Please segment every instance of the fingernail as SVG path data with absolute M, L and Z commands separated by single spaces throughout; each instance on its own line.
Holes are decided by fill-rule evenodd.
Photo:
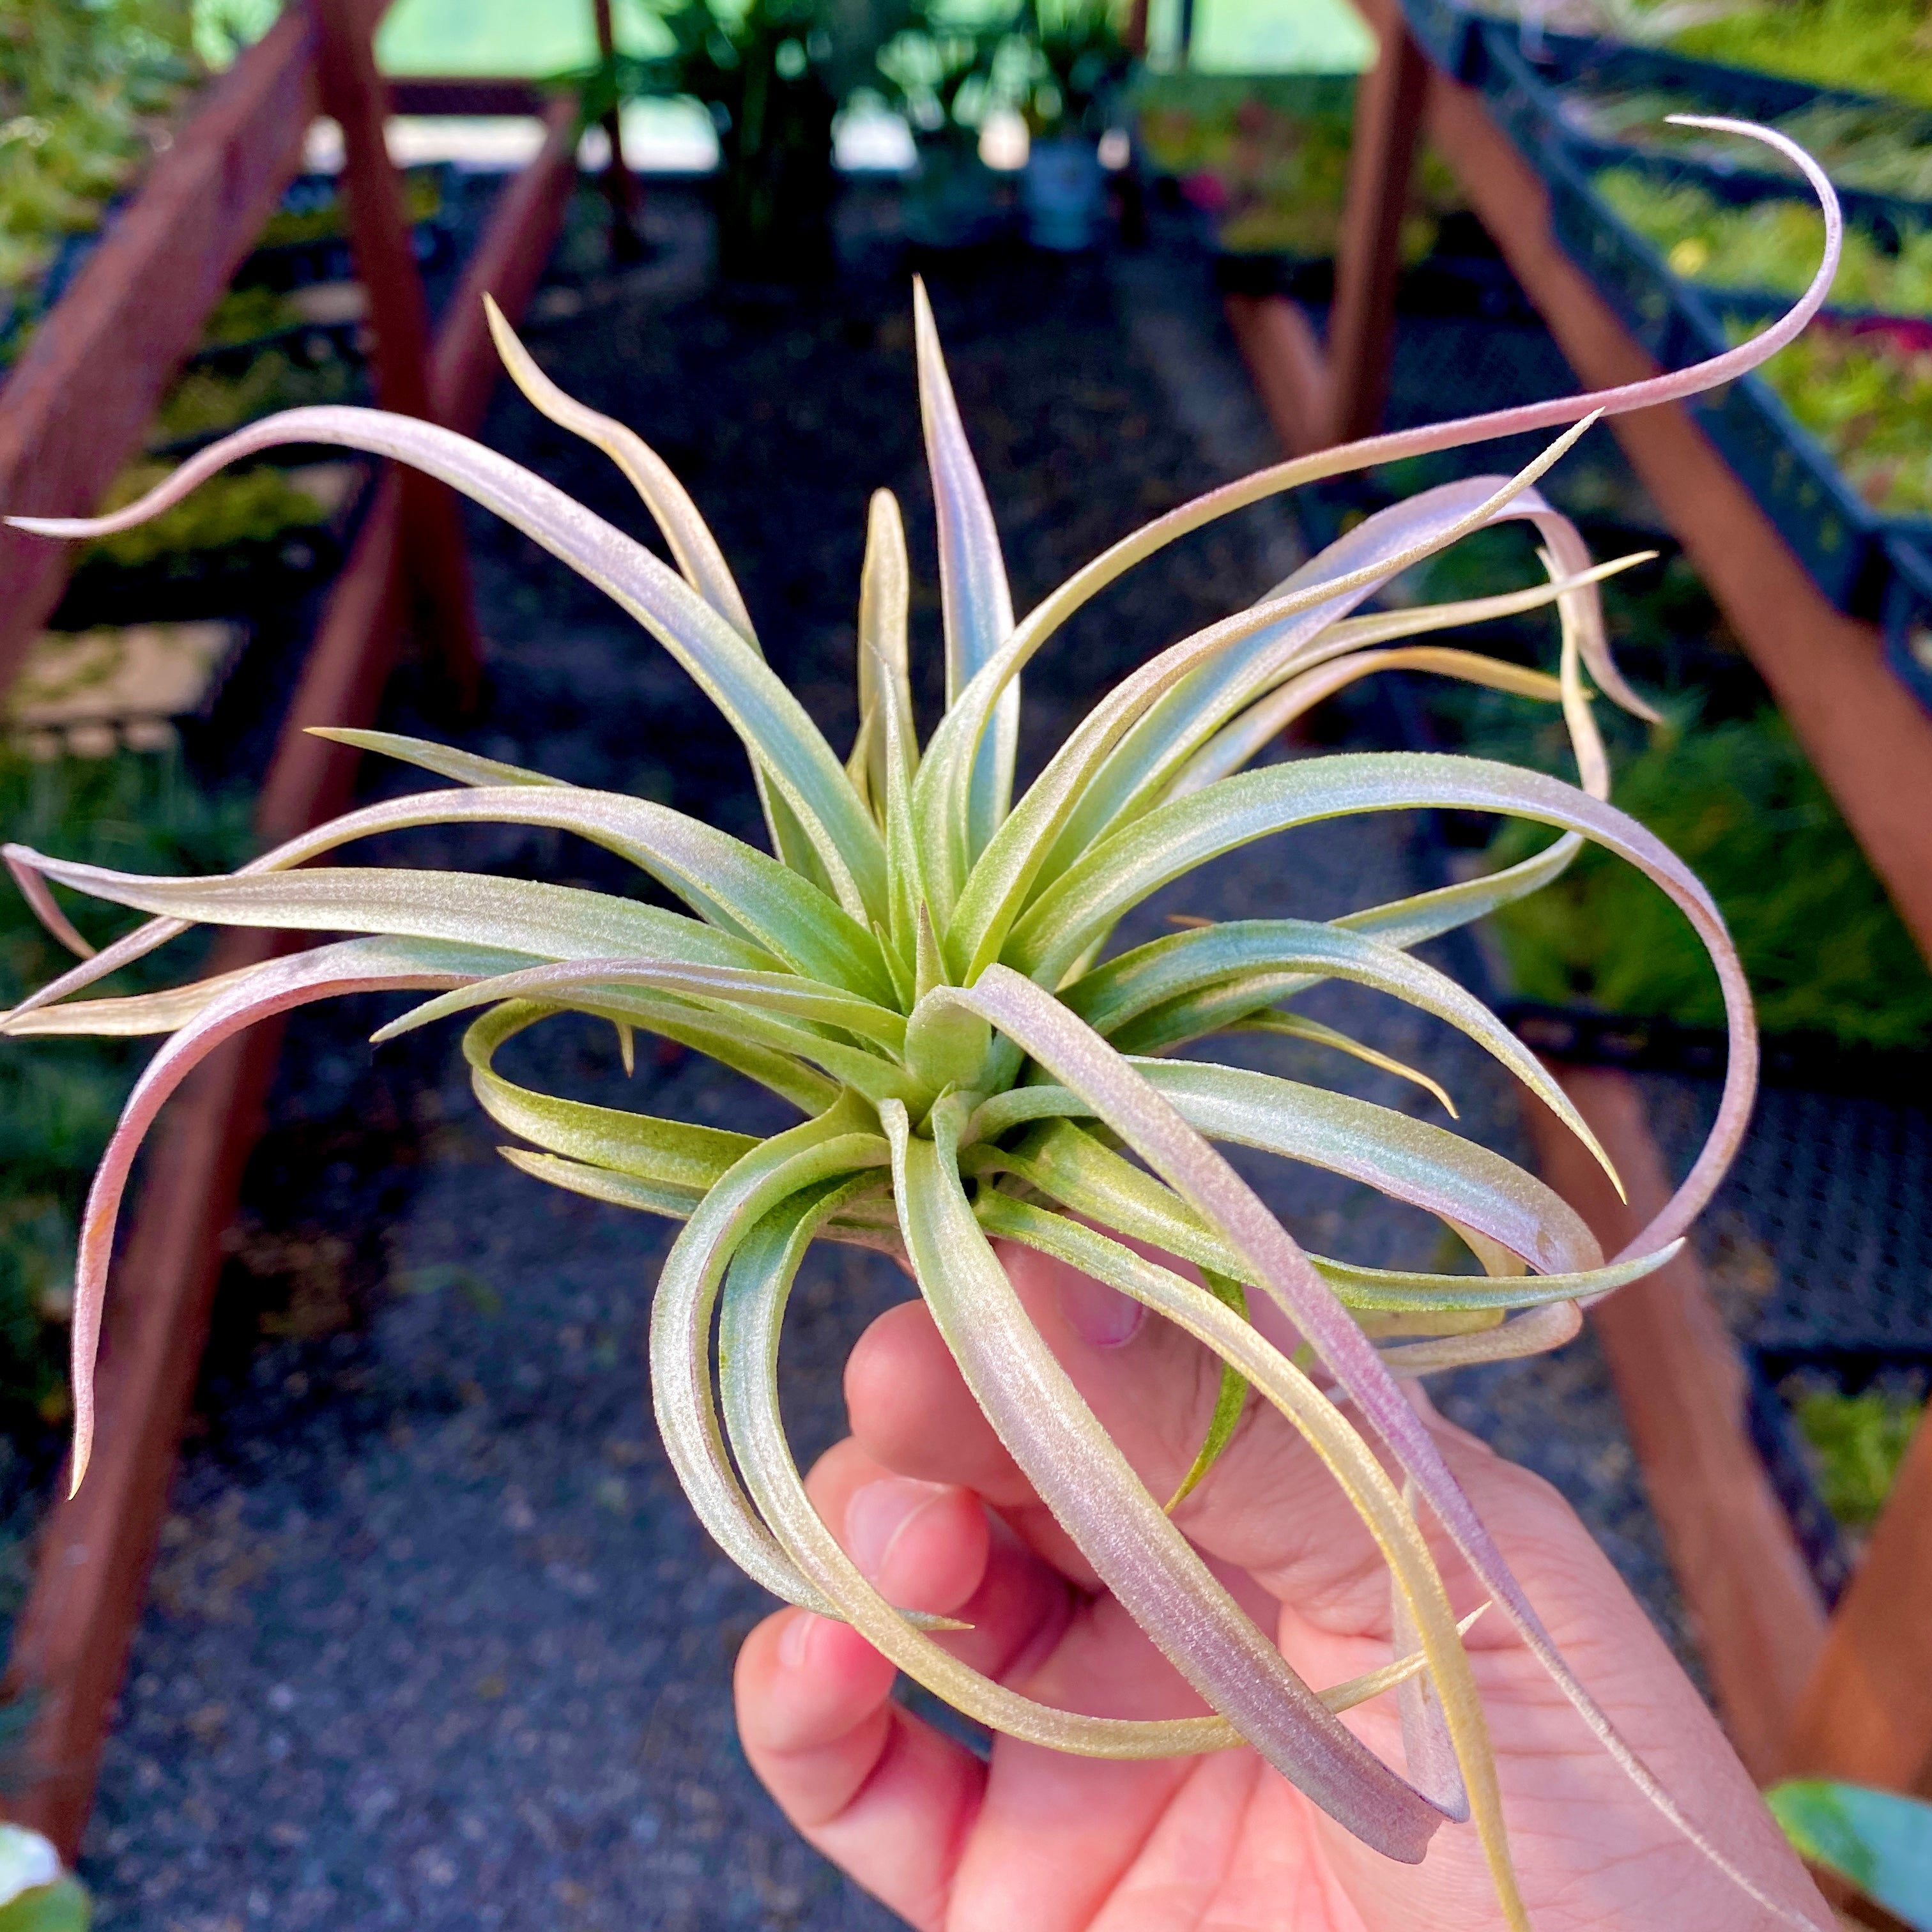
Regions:
M 911 1520 L 946 1493 L 944 1486 L 908 1478 L 890 1478 L 873 1480 L 856 1490 L 848 1502 L 844 1538 L 849 1553 L 860 1570 L 876 1583 L 882 1575 L 893 1545 Z
M 1060 1292 L 1063 1313 L 1074 1332 L 1091 1346 L 1103 1348 L 1118 1347 L 1132 1339 L 1142 1326 L 1146 1311 L 1140 1303 L 1105 1284 L 1084 1275 L 1069 1272 L 1061 1276 Z
M 780 1636 L 777 1652 L 781 1665 L 788 1670 L 803 1670 L 808 1664 L 810 1652 L 817 1628 L 822 1619 L 810 1612 L 799 1610 L 788 1620 Z

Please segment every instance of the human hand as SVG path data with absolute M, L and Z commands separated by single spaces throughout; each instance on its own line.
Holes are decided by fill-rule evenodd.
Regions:
M 848 1625 L 786 1609 L 752 1633 L 736 1666 L 740 1726 L 752 1766 L 806 1838 L 922 1932 L 1162 1932 L 1199 1926 L 1297 1932 L 1486 1932 L 1503 1924 L 1472 1827 L 1444 1826 L 1420 1867 L 1391 1862 L 1361 1845 L 1247 1750 L 1148 1762 L 1078 1758 L 999 1737 L 988 1764 L 892 1701 L 895 1669 Z M 1040 1700 L 1099 1715 L 1171 1717 L 1204 1708 L 1184 1680 L 1109 1596 L 1036 1496 L 969 1394 L 922 1304 L 881 1316 L 854 1348 L 845 1379 L 853 1434 L 819 1462 L 808 1485 L 818 1510 L 888 1600 L 970 1622 L 946 1644 L 973 1666 Z M 1538 1931 L 1746 1932 L 1767 1916 L 1644 1800 L 1499 1616 L 1491 1611 L 1466 1638 L 1490 1724 L 1520 1882 Z M 1574 1668 L 1693 1820 L 1773 1898 L 1829 1925 L 1830 1916 L 1699 1696 L 1574 1514 L 1550 1486 L 1431 1414 L 1442 1450 Z M 1234 1443 L 1175 1518 L 1300 1674 L 1319 1688 L 1388 1663 L 1393 1640 L 1388 1576 L 1354 1512 L 1302 1442 L 1271 1408 L 1252 1401 Z M 1218 1361 L 1172 1327 L 1039 1253 L 1006 1246 L 1002 1258 L 1043 1336 L 1155 1495 L 1169 1494 L 1194 1459 L 1219 1385 Z M 1402 1762 L 1395 1699 L 1385 1694 L 1343 1720 L 1385 1760 Z M 1482 1600 L 1453 1548 L 1426 1517 L 1424 1530 L 1459 1612 Z

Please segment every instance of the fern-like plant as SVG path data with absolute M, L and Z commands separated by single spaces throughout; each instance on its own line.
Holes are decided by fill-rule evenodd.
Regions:
M 1400 1388 L 1396 1378 L 1553 1347 L 1576 1332 L 1579 1306 L 1666 1259 L 1722 1173 L 1749 1110 L 1756 1059 L 1747 987 L 1714 904 L 1682 862 L 1613 808 L 1584 682 L 1641 712 L 1608 653 L 1592 567 L 1576 532 L 1533 488 L 1589 422 L 1725 380 L 1788 342 L 1821 302 L 1836 262 L 1838 218 L 1827 182 L 1788 142 L 1767 136 L 1804 167 L 1828 209 L 1826 257 L 1804 301 L 1757 340 L 1693 370 L 1612 392 L 1382 438 L 1283 464 L 1208 494 L 1122 540 L 1015 622 L 997 536 L 922 291 L 916 296 L 920 396 L 938 513 L 948 706 L 928 742 L 916 743 L 909 694 L 907 554 L 894 500 L 874 498 L 860 599 L 860 736 L 842 762 L 766 662 L 732 575 L 686 494 L 637 435 L 562 395 L 492 313 L 504 360 L 538 409 L 608 452 L 639 489 L 677 568 L 503 457 L 425 422 L 344 407 L 298 410 L 248 428 L 192 460 L 144 501 L 107 518 L 22 524 L 52 536 L 100 536 L 158 513 L 232 459 L 280 442 L 337 443 L 416 464 L 489 506 L 603 589 L 669 650 L 719 706 L 746 746 L 770 832 L 769 854 L 668 808 L 376 731 L 327 734 L 456 782 L 352 812 L 224 877 L 160 879 L 6 848 L 13 872 L 49 926 L 85 953 L 49 881 L 154 916 L 12 1010 L 8 1033 L 164 1034 L 95 1180 L 82 1238 L 74 1333 L 78 1484 L 96 1426 L 90 1384 L 115 1220 L 136 1144 L 170 1092 L 216 1044 L 259 1017 L 346 991 L 406 988 L 434 994 L 376 1037 L 478 1008 L 464 1040 L 477 1094 L 520 1169 L 589 1196 L 684 1221 L 656 1286 L 649 1353 L 657 1420 L 691 1502 L 718 1543 L 774 1594 L 853 1624 L 898 1666 L 988 1726 L 1060 1749 L 1125 1758 L 1205 1751 L 1244 1741 L 1369 1845 L 1412 1862 L 1444 1820 L 1474 1818 L 1509 1923 L 1523 1925 L 1481 1704 L 1418 1511 L 1433 1512 L 1490 1597 L 1630 1777 L 1747 1890 L 1751 1882 L 1694 1831 L 1572 1674 Z M 1628 1250 L 1606 1262 L 1580 1218 L 1540 1182 L 1492 1153 L 1398 1111 L 1174 1051 L 1236 1029 L 1286 1032 L 1366 1052 L 1283 1006 L 1322 979 L 1346 978 L 1448 1021 L 1507 1066 L 1604 1157 L 1562 1090 L 1480 1003 L 1409 950 L 1556 877 L 1588 838 L 1645 871 L 1703 938 L 1724 992 L 1732 1052 L 1716 1129 L 1681 1190 Z M 779 1325 L 801 1256 L 819 1238 L 882 1248 L 905 1262 L 972 1391 L 1025 1472 L 1109 1588 L 1202 1696 L 1206 1715 L 1138 1722 L 1050 1709 L 974 1672 L 868 1584 L 808 1504 L 778 1419 Z M 1113 1444 L 1028 1320 L 992 1244 L 996 1237 L 1056 1256 L 1159 1311 L 1222 1358 L 1224 1394 L 1190 1482 L 1212 1463 L 1251 1388 L 1313 1444 L 1381 1548 L 1413 1647 L 1366 1679 L 1316 1691 L 1237 1606 Z M 1371 518 L 1256 604 L 1157 653 L 1096 705 L 1019 799 L 1011 796 L 1022 667 L 1082 604 L 1167 542 L 1293 484 L 1404 455 L 1563 422 L 1576 425 L 1519 475 L 1448 484 Z M 1244 843 L 1340 814 L 1427 806 L 1510 814 L 1558 829 L 1555 845 L 1499 874 L 1321 922 L 1283 917 L 1200 927 L 1108 957 L 1115 922 L 1162 884 Z M 1397 665 L 1472 679 L 1562 705 L 1582 785 L 1468 758 L 1348 754 L 1242 769 L 1296 715 L 1353 680 Z M 793 1102 L 802 1123 L 765 1142 L 532 1091 L 494 1069 L 505 1042 L 562 1011 L 646 1030 L 708 1054 Z M 1218 1139 L 1329 1168 L 1438 1216 L 1474 1252 L 1484 1276 L 1385 1271 L 1305 1253 L 1214 1148 Z M 562 828 L 604 845 L 668 888 L 687 912 L 538 881 L 307 862 L 376 832 L 465 820 Z M 1457 538 L 1502 518 L 1528 518 L 1543 538 L 1548 584 L 1505 598 L 1359 615 L 1379 587 Z M 158 995 L 69 997 L 198 921 L 364 934 Z M 1553 679 L 1426 641 L 1429 633 L 1546 602 L 1562 619 L 1562 673 Z M 1393 1688 L 1412 1720 L 1417 1788 L 1338 1722 L 1337 1710 Z M 1292 1360 L 1244 1318 L 1256 1292 L 1284 1309 L 1307 1346 Z M 1200 1281 L 1144 1258 L 1124 1236 L 1196 1264 Z

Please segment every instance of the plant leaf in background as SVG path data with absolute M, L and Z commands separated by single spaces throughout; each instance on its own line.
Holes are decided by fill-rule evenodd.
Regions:
M 52 1845 L 39 1833 L 10 1823 L 0 1823 L 0 1932 L 87 1932 L 92 1921 L 91 1904 L 86 1891 L 75 1878 L 63 1871 Z
M 64 1874 L 48 1884 L 21 1892 L 0 1909 L 0 1932 L 88 1932 L 92 1922 L 90 1897 L 76 1878 Z
M 658 460 L 631 434 L 559 398 L 500 326 L 512 372 L 553 418 L 604 448 L 640 486 L 673 541 L 676 569 L 540 478 L 434 425 L 377 411 L 303 409 L 254 425 L 189 460 L 142 501 L 95 520 L 14 520 L 50 536 L 99 537 L 166 510 L 235 456 L 286 442 L 326 442 L 412 463 L 495 510 L 606 592 L 690 671 L 736 730 L 770 806 L 773 856 L 657 803 L 546 782 L 478 757 L 368 733 L 354 739 L 453 782 L 346 814 L 226 874 L 169 879 L 8 846 L 4 856 L 56 936 L 68 930 L 52 890 L 74 890 L 153 916 L 0 1015 L 0 1033 L 164 1033 L 101 1162 L 82 1220 L 74 1336 L 75 1480 L 83 1479 L 96 1426 L 92 1376 L 116 1221 L 134 1155 L 160 1106 L 200 1060 L 242 1027 L 304 1002 L 361 990 L 436 995 L 378 1036 L 480 1005 L 465 1037 L 477 1096 L 526 1145 L 504 1150 L 524 1172 L 684 1222 L 660 1273 L 650 1321 L 652 1401 L 666 1449 L 688 1497 L 716 1541 L 775 1594 L 851 1622 L 915 1678 L 987 1722 L 1061 1749 L 1130 1759 L 1218 1749 L 1238 1738 L 1384 1855 L 1412 1863 L 1444 1822 L 1467 1820 L 1480 1840 L 1504 1921 L 1526 1926 L 1482 1706 L 1442 1576 L 1418 1519 L 1426 1509 L 1448 1532 L 1481 1592 L 1652 1804 L 1772 1918 L 1809 1923 L 1769 1899 L 1694 1822 L 1624 1741 L 1558 1652 L 1396 1378 L 1555 1346 L 1576 1332 L 1582 1300 L 1662 1263 L 1720 1181 L 1748 1118 L 1757 1070 L 1750 998 L 1714 904 L 1682 858 L 1607 799 L 1608 769 L 1589 687 L 1648 718 L 1612 662 L 1580 535 L 1531 487 L 1598 416 L 1728 380 L 1789 342 L 1822 301 L 1838 260 L 1838 209 L 1807 157 L 1767 134 L 1808 174 L 1825 208 L 1825 256 L 1804 299 L 1758 339 L 1696 367 L 1599 394 L 1528 406 L 1370 440 L 1277 465 L 1171 512 L 1123 538 L 1015 622 L 992 511 L 922 290 L 915 291 L 918 362 L 934 494 L 939 514 L 949 705 L 922 747 L 915 743 L 904 656 L 908 578 L 896 511 L 875 502 L 860 601 L 862 728 L 842 759 L 753 643 L 748 619 L 714 546 Z M 1618 1256 L 1535 1178 L 1447 1128 L 1346 1095 L 1197 1058 L 1221 1035 L 1311 1036 L 1288 1004 L 1330 976 L 1345 977 L 1460 1027 L 1563 1111 L 1546 1076 L 1469 997 L 1405 950 L 1550 884 L 1587 841 L 1641 872 L 1688 923 L 1714 975 L 1729 1031 L 1730 1058 L 1711 1138 L 1676 1194 Z M 1050 1710 L 953 1658 L 914 1616 L 879 1600 L 814 1522 L 781 1424 L 776 1356 L 784 1300 L 805 1249 L 820 1236 L 895 1252 L 906 1264 L 965 1381 L 1017 1462 L 1124 1607 L 1202 1696 L 1199 1718 L 1101 1719 Z M 1221 1358 L 1224 1396 L 1196 1474 L 1238 1414 L 1242 1384 L 1278 1408 L 1320 1455 L 1388 1566 L 1396 1649 L 1366 1686 L 1304 1682 L 1188 1543 L 1180 1512 L 1140 1481 L 1034 1328 L 991 1244 L 995 1234 L 1072 1259 L 1160 1312 Z M 1562 426 L 1566 433 L 1515 476 L 1480 477 L 1424 491 L 1364 524 L 1247 610 L 1157 652 L 1107 694 L 1017 799 L 1011 796 L 1012 722 L 1028 661 L 1078 609 L 1134 564 L 1215 518 L 1306 482 L 1499 436 Z M 1324 926 L 1288 919 L 1234 923 L 1106 958 L 1119 921 L 1162 884 L 1277 832 L 1361 812 L 1478 810 L 1552 828 L 1556 842 L 1497 875 L 1365 909 Z M 1559 706 L 1580 784 L 1495 761 L 1349 753 L 1240 770 L 1289 722 L 1342 682 L 1394 665 L 1468 678 Z M 680 1040 L 790 1100 L 806 1118 L 765 1142 L 553 1097 L 496 1072 L 496 1050 L 560 1012 Z M 1502 519 L 1530 518 L 1548 580 L 1526 599 L 1554 612 L 1561 638 L 1557 676 L 1405 642 L 1467 619 L 1464 605 L 1358 615 L 1402 572 Z M 1329 1169 L 1436 1217 L 1480 1274 L 1398 1274 L 1306 1253 L 1212 1144 L 1248 1145 Z M 626 897 L 464 872 L 310 864 L 369 834 L 464 823 L 541 825 L 580 833 L 638 868 L 684 903 L 676 914 Z M 73 999 L 200 922 L 354 934 L 165 997 Z M 1426 1672 L 1400 1695 L 1418 1724 L 1405 1777 L 1338 1724 L 1334 1713 Z M 1308 1365 L 1276 1349 L 1246 1318 L 1257 1292 L 1278 1304 L 1306 1342 Z M 1143 1260 L 1114 1234 L 1156 1244 L 1211 1270 L 1212 1288 Z
M 1807 1862 L 1839 1874 L 1918 1932 L 1932 1932 L 1932 1804 L 1894 1793 L 1836 1780 L 1798 1780 L 1784 1782 L 1766 1792 L 1767 1802 L 1792 1843 Z

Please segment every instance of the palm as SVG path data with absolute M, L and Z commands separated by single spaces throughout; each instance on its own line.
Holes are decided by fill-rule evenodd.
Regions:
M 1472 1830 L 1445 1827 L 1420 1868 L 1396 1864 L 1364 1848 L 1246 1750 L 1136 1764 L 1072 1758 L 1001 1737 L 986 1764 L 886 1700 L 892 1671 L 850 1630 L 789 1611 L 755 1632 L 740 1663 L 740 1712 L 752 1761 L 806 1834 L 924 1932 L 1028 1927 L 1040 1932 L 1159 1932 L 1203 1926 L 1318 1932 L 1484 1932 L 1502 1923 Z M 909 1304 L 876 1323 L 855 1352 L 847 1380 L 854 1432 L 812 1473 L 812 1500 L 894 1600 L 970 1622 L 949 1645 L 976 1666 L 1045 1702 L 1105 1716 L 1179 1715 L 1201 1708 L 1186 1684 L 1094 1579 L 974 1407 L 922 1308 Z M 1499 1618 L 1477 1624 L 1468 1639 L 1492 1729 L 1527 1904 L 1538 1927 L 1746 1928 L 1762 1917 L 1637 1796 Z M 1696 1821 L 1783 1898 L 1816 1900 L 1714 1724 L 1615 1574 L 1552 1491 L 1451 1431 L 1444 1448 L 1586 1681 L 1670 1788 L 1696 1794 Z M 1304 1678 L 1320 1688 L 1385 1664 L 1393 1640 L 1387 1576 L 1347 1502 L 1273 1412 L 1252 1408 L 1234 1444 L 1177 1518 Z M 1193 1344 L 1156 1322 L 1117 1347 L 1088 1342 L 1109 1319 L 1096 1291 L 1034 1256 L 1009 1253 L 1007 1265 L 1042 1330 L 1155 1494 L 1168 1493 L 1190 1463 L 1214 1400 L 1214 1366 Z M 1364 1703 L 1346 1720 L 1380 1755 L 1400 1762 L 1402 1742 L 1391 1696 Z M 1436 1551 L 1460 1610 L 1480 1600 L 1446 1546 Z M 915 1512 L 890 1532 L 909 1498 L 888 1476 L 948 1486 L 909 1495 Z

